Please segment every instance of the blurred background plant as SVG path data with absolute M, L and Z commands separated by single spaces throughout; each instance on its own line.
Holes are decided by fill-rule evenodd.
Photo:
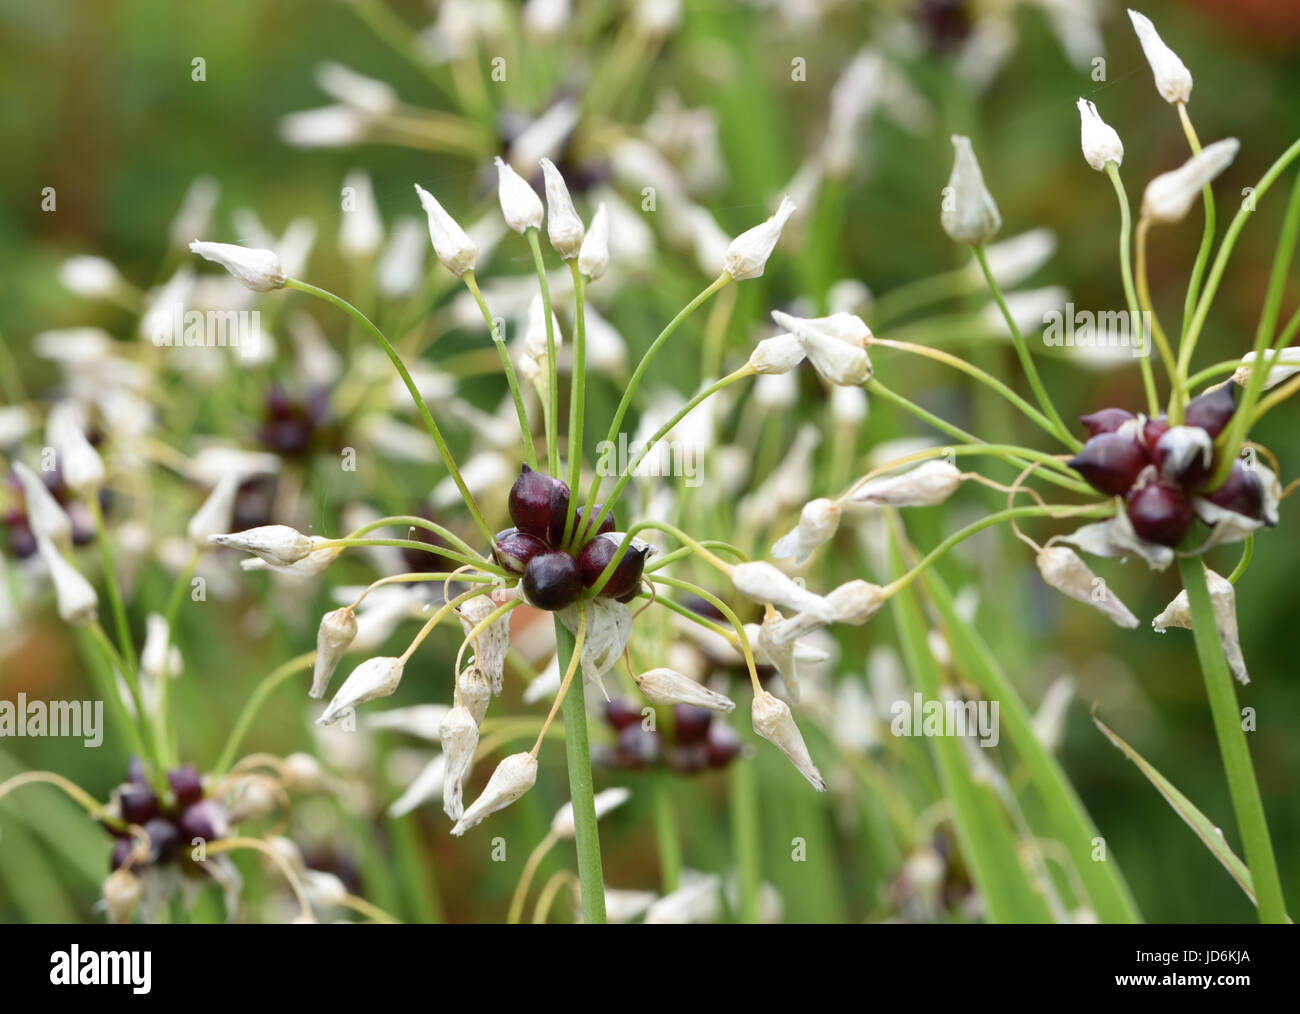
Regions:
M 656 187 L 652 245 L 604 312 L 637 356 L 660 326 L 715 273 L 716 235 L 731 236 L 766 216 L 786 189 L 802 207 L 760 285 L 732 287 L 728 319 L 697 322 L 653 364 L 651 386 L 690 395 L 694 381 L 770 332 L 766 309 L 800 300 L 803 309 L 854 308 L 879 335 L 962 349 L 999 376 L 1015 376 L 1015 357 L 966 258 L 938 228 L 939 193 L 951 165 L 950 133 L 970 134 L 1004 219 L 1003 236 L 1050 228 L 1056 254 L 1024 282 L 1049 307 L 1122 307 L 1113 192 L 1079 158 L 1076 97 L 1092 98 L 1124 140 L 1129 193 L 1187 156 L 1175 117 L 1153 100 L 1150 72 L 1118 5 L 1046 3 L 684 3 L 640 3 L 516 4 L 239 2 L 195 7 L 145 0 L 5 8 L 0 85 L 10 157 L 0 164 L 0 278 L 6 405 L 58 390 L 69 381 L 32 335 L 87 324 L 133 338 L 130 310 L 73 297 L 58 279 L 67 256 L 102 254 L 141 289 L 172 275 L 190 235 L 175 235 L 161 267 L 158 253 L 196 176 L 220 183 L 213 237 L 260 245 L 258 219 L 277 237 L 300 218 L 320 230 L 308 277 L 370 308 L 447 375 L 463 408 L 458 450 L 505 392 L 479 320 L 458 310 L 448 278 L 432 272 L 396 303 L 372 292 L 372 264 L 336 253 L 340 186 L 361 167 L 387 227 L 419 214 L 409 184 L 420 181 L 467 223 L 495 210 L 490 157 L 557 159 L 584 207 L 617 192 L 635 209 L 643 186 Z M 822 797 L 768 749 L 689 776 L 680 751 L 644 772 L 624 771 L 631 744 L 608 737 L 622 757 L 598 774 L 597 786 L 626 784 L 633 798 L 601 822 L 607 883 L 659 891 L 687 868 L 727 874 L 738 865 L 758 870 L 789 921 L 972 917 L 965 874 L 940 815 L 925 742 L 893 739 L 850 705 L 901 686 L 893 625 L 882 618 L 861 629 L 837 628 L 823 720 L 803 723 L 815 758 L 841 757 L 844 778 Z M 1075 697 L 1056 733 L 1061 758 L 1148 920 L 1251 920 L 1252 907 L 1194 836 L 1088 719 L 1088 704 L 1225 829 L 1233 825 L 1190 633 L 1118 632 L 1046 589 L 1007 531 L 994 530 L 968 542 L 939 568 L 1029 703 Z M 558 775 L 492 821 L 511 848 L 500 863 L 485 845 L 450 839 L 436 807 L 384 815 L 430 752 L 389 731 L 322 744 L 292 688 L 261 709 L 244 747 L 273 753 L 318 752 L 348 790 L 295 811 L 304 858 L 401 918 L 501 919 L 527 856 L 567 796 Z M 278 501 L 332 531 L 356 492 L 337 468 L 341 418 L 368 421 L 382 459 L 407 438 L 386 441 L 376 412 L 321 411 L 318 376 L 302 377 L 287 310 L 278 359 L 157 392 L 158 439 L 192 454 L 194 434 L 280 454 L 286 463 L 273 490 L 249 484 L 249 517 Z M 1192 108 L 1201 138 L 1240 137 L 1243 151 L 1218 184 L 1228 196 L 1251 184 L 1298 131 L 1300 15 L 1284 4 L 1205 2 L 1144 7 L 1197 78 Z M 308 646 L 316 618 L 335 604 L 329 587 L 312 588 L 290 611 L 269 582 L 244 581 L 200 608 L 181 608 L 175 636 L 187 664 L 174 689 L 186 759 L 214 759 L 258 679 Z M 1300 749 L 1289 724 L 1300 709 L 1290 647 L 1292 574 L 1283 527 L 1263 537 L 1236 606 L 1253 682 L 1240 695 L 1259 715 L 1251 743 L 1288 894 L 1298 896 Z M 27 796 L 0 801 L 0 919 L 85 919 L 104 873 L 105 837 L 61 799 Z M 824 389 L 805 370 L 796 389 L 750 405 L 755 441 L 750 490 L 760 487 L 809 422 L 826 434 L 809 459 L 822 491 L 878 462 L 881 443 L 936 434 L 878 400 L 859 428 L 830 426 Z M 81 663 L 57 618 L 12 604 L 0 641 L 0 699 L 91 697 Z M 1246 229 L 1200 346 L 1205 363 L 1238 356 L 1248 349 L 1268 275 L 1281 199 L 1276 191 Z M 128 744 L 111 738 L 97 751 L 57 739 L 0 740 L 0 779 L 29 766 L 60 771 L 103 800 L 124 771 Z M 985 434 L 1008 430 L 1005 405 L 928 364 L 890 356 L 888 383 L 932 411 Z M 1041 371 L 1066 419 L 1100 406 L 1141 404 L 1138 371 L 1043 354 Z M 446 474 L 419 460 L 369 471 L 365 494 L 395 514 L 437 511 L 428 494 Z M 1201 227 L 1188 221 L 1153 238 L 1151 280 L 1156 306 L 1177 309 Z M 1111 569 L 1106 576 L 1144 622 L 1177 593 L 1176 579 Z M 761 556 L 798 511 L 803 496 L 759 504 L 747 545 L 730 524 L 709 530 Z M 183 481 L 166 475 L 148 491 L 157 532 L 181 532 L 198 501 Z M 972 517 L 977 494 L 906 518 L 911 539 L 925 549 Z M 142 567 L 133 629 L 164 602 L 177 565 Z M 848 553 L 823 553 L 806 571 L 820 589 L 855 576 L 852 534 L 840 533 Z M 391 704 L 446 700 L 437 661 L 428 658 Z M 1300 460 L 1280 412 L 1255 431 L 1291 476 Z M 607 419 L 620 395 L 617 361 L 588 387 L 589 418 Z M 748 799 L 760 821 L 755 836 L 737 833 L 736 798 Z M 344 353 L 356 337 L 321 315 L 326 341 Z M 556 848 L 539 861 L 538 885 L 570 863 Z M 831 93 L 866 45 L 874 54 L 834 101 Z M 501 275 L 530 268 L 516 244 L 500 255 Z M 490 56 L 505 55 L 505 82 L 491 81 Z M 331 63 L 386 84 L 391 92 L 351 79 Z M 305 121 L 301 112 L 333 103 L 342 109 Z M 806 843 L 806 862 L 790 861 L 795 838 Z M 56 211 L 42 211 L 44 188 L 54 188 Z M 457 643 L 440 641 L 448 672 Z

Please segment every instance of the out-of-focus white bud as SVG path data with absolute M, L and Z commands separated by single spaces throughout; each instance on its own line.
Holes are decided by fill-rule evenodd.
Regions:
M 109 298 L 122 290 L 126 284 L 115 266 L 105 258 L 87 255 L 69 257 L 60 267 L 58 277 L 65 288 L 77 295 L 91 299 Z
M 671 669 L 660 667 L 635 676 L 636 685 L 645 698 L 653 704 L 667 706 L 678 704 L 691 705 L 727 713 L 734 710 L 735 704 L 728 698 Z
M 954 240 L 974 245 L 983 244 L 993 237 L 1001 227 L 1001 217 L 995 202 L 985 185 L 981 170 L 968 137 L 954 134 L 952 140 L 955 150 L 955 161 L 943 198 L 941 214 L 941 223 L 945 231 Z
M 836 587 L 824 597 L 835 622 L 857 625 L 864 624 L 879 610 L 886 600 L 885 590 L 881 586 L 860 579 L 850 581 Z
M 242 477 L 236 473 L 228 473 L 220 478 L 211 492 L 187 525 L 187 536 L 196 550 L 204 551 L 210 548 L 210 538 L 227 531 L 231 526 L 234 507 Z
M 90 443 L 83 432 L 79 410 L 69 402 L 59 402 L 51 409 L 47 422 L 47 437 L 56 450 L 64 483 L 79 496 L 85 498 L 97 495 L 104 482 L 105 468 L 98 452 Z
M 522 13 L 523 23 L 530 33 L 545 37 L 551 37 L 559 34 L 569 22 L 571 15 L 570 0 L 526 0 Z
M 1171 104 L 1188 102 L 1193 83 L 1190 72 L 1180 59 L 1161 39 L 1151 21 L 1139 12 L 1129 9 L 1128 13 L 1152 71 L 1157 89 L 1163 98 Z
M 1300 347 L 1281 348 L 1277 353 L 1265 352 L 1264 362 L 1272 363 L 1262 389 L 1270 389 L 1300 372 Z M 1257 357 L 1252 350 L 1242 357 L 1241 364 L 1233 374 L 1232 379 L 1235 383 L 1244 387 L 1248 382 Z
M 210 535 L 208 542 L 250 553 L 274 566 L 291 566 L 316 551 L 320 545 L 328 540 L 313 536 L 307 536 L 285 525 L 271 525 L 258 527 L 235 533 Z
M 811 363 L 825 379 L 836 385 L 859 386 L 871 377 L 873 370 L 865 348 L 872 336 L 869 328 L 858 316 L 842 313 L 820 318 L 798 318 L 774 309 L 772 316 L 774 321 L 794 335 Z
M 594 804 L 597 821 L 630 798 L 630 790 L 624 787 L 615 787 L 596 793 L 594 797 Z M 559 839 L 569 839 L 574 837 L 575 827 L 573 804 L 569 801 L 556 813 L 551 825 L 551 833 Z
M 774 249 L 784 226 L 796 209 L 794 204 L 787 196 L 781 202 L 776 212 L 767 220 L 736 237 L 727 249 L 724 261 L 724 269 L 735 281 L 761 277 L 767 261 Z
M 339 63 L 326 60 L 315 67 L 315 79 L 319 87 L 331 98 L 362 113 L 377 116 L 394 111 L 399 102 L 396 92 L 386 82 L 363 75 Z
M 760 604 L 770 603 L 775 606 L 795 611 L 805 611 L 821 617 L 827 622 L 831 622 L 833 618 L 824 598 L 808 591 L 771 564 L 759 561 L 735 565 L 731 572 L 732 585 L 743 595 Z
M 446 783 L 447 760 L 445 754 L 439 753 L 433 757 L 409 784 L 401 796 L 389 806 L 388 815 L 393 818 L 401 817 L 412 811 L 417 807 L 443 793 Z
M 388 730 L 415 736 L 436 743 L 440 741 L 441 725 L 450 710 L 450 706 L 437 704 L 421 704 L 374 713 L 366 716 L 364 722 L 365 728 Z
M 108 921 L 113 924 L 124 924 L 129 922 L 143 896 L 143 886 L 138 876 L 124 867 L 113 871 L 101 884 L 101 896 L 104 902 Z
M 54 544 L 42 536 L 36 536 L 39 552 L 47 567 L 56 595 L 57 607 L 60 617 L 72 626 L 82 626 L 90 624 L 96 617 L 98 602 L 97 595 L 93 587 L 62 554 Z
M 312 681 L 309 696 L 315 699 L 322 698 L 338 662 L 356 637 L 358 626 L 354 611 L 349 607 L 341 607 L 324 615 L 318 629 Z
M 443 719 L 440 729 L 439 737 L 447 763 L 443 780 L 443 810 L 451 820 L 459 820 L 464 812 L 463 799 L 463 782 L 470 769 L 479 739 L 478 724 L 465 706 L 458 705 L 451 708 Z
M 291 146 L 306 148 L 332 148 L 349 146 L 363 140 L 369 125 L 369 118 L 347 105 L 336 104 L 287 114 L 279 121 L 279 132 L 283 140 Z
M 845 178 L 853 167 L 858 129 L 871 115 L 878 105 L 882 92 L 883 60 L 879 53 L 866 46 L 859 51 L 844 69 L 830 90 L 826 135 L 823 150 L 823 158 L 828 176 L 835 178 Z
M 586 362 L 589 369 L 613 375 L 622 373 L 627 364 L 627 346 L 622 334 L 589 304 L 585 306 L 586 344 Z
M 731 237 L 718 223 L 715 217 L 705 208 L 692 204 L 681 211 L 684 230 L 688 235 L 698 265 L 705 274 L 714 277 L 724 268 L 731 243 Z
M 550 159 L 544 158 L 539 161 L 544 175 L 546 195 L 548 236 L 553 247 L 562 259 L 569 260 L 579 255 L 585 236 L 585 228 L 576 211 L 562 175 Z
M 339 251 L 346 260 L 364 261 L 374 257 L 382 245 L 384 232 L 382 220 L 374 196 L 370 175 L 362 170 L 352 170 L 346 177 L 344 183 L 344 193 L 350 192 L 352 199 L 350 207 L 344 207 L 339 237 Z
M 430 237 L 436 254 L 443 265 L 459 278 L 467 270 L 474 270 L 479 249 L 475 243 L 432 195 L 415 183 L 415 188 L 427 216 Z
M 1244 685 L 1249 683 L 1250 679 L 1241 648 L 1236 615 L 1234 585 L 1219 574 L 1206 568 L 1205 575 L 1216 625 L 1229 667 L 1238 681 Z M 1188 593 L 1183 589 L 1153 622 L 1153 629 L 1163 634 L 1169 626 L 1193 629 Z
M 779 539 L 771 549 L 772 557 L 778 559 L 792 556 L 797 567 L 809 558 L 813 550 L 830 539 L 837 530 L 841 513 L 839 505 L 825 497 L 808 502 L 802 510 L 797 526 Z
M 541 228 L 544 216 L 544 208 L 541 200 L 529 184 L 504 160 L 498 156 L 493 160 L 498 170 L 498 195 L 504 218 L 510 228 L 522 235 L 529 228 Z
M 860 387 L 836 385 L 831 390 L 829 405 L 830 416 L 837 425 L 848 427 L 857 427 L 866 419 L 868 411 L 868 402 L 866 394 Z
M 1039 707 L 1032 720 L 1032 732 L 1044 748 L 1050 752 L 1055 752 L 1060 746 L 1063 739 L 1065 718 L 1074 693 L 1074 680 L 1068 676 L 1060 676 L 1048 686 Z
M 1078 98 L 1077 105 L 1081 118 L 1081 147 L 1085 159 L 1092 168 L 1103 172 L 1107 163 L 1114 162 L 1117 166 L 1123 163 L 1123 145 L 1116 131 L 1102 120 L 1093 102 Z
M 1044 582 L 1075 600 L 1094 606 L 1122 627 L 1133 629 L 1138 626 L 1138 620 L 1110 590 L 1108 586 L 1096 576 L 1073 550 L 1063 546 L 1049 546 L 1039 552 L 1036 563 Z
M 632 13 L 633 22 L 645 34 L 656 39 L 663 38 L 675 30 L 681 22 L 682 10 L 681 0 L 636 0 Z
M 817 791 L 825 791 L 826 783 L 811 758 L 803 738 L 792 716 L 789 706 L 768 692 L 761 690 L 755 695 L 752 706 L 752 725 L 755 732 L 779 748 Z
M 377 698 L 389 696 L 397 689 L 403 674 L 404 662 L 398 657 L 375 657 L 365 661 L 355 668 L 317 721 L 321 725 L 333 724 L 358 705 Z
M 626 924 L 646 912 L 657 901 L 657 895 L 653 892 L 616 889 L 605 886 L 606 917 L 609 924 Z
M 494 771 L 480 796 L 469 806 L 451 831 L 452 836 L 459 837 L 493 813 L 505 808 L 518 799 L 535 784 L 538 766 L 537 760 L 529 752 L 511 755 L 503 759 Z
M 411 294 L 416 288 L 424 274 L 425 248 L 421 223 L 413 217 L 403 216 L 394 223 L 388 242 L 376 268 L 376 282 L 380 293 L 389 298 L 397 298 Z
M 286 789 L 292 792 L 310 793 L 323 791 L 328 786 L 328 779 L 319 761 L 308 753 L 296 752 L 285 757 L 282 766 L 283 783 Z
M 944 503 L 963 482 L 963 475 L 955 466 L 944 460 L 930 460 L 900 474 L 880 476 L 867 481 L 853 491 L 849 498 L 852 503 L 900 507 L 930 506 Z
M 156 680 L 177 677 L 182 669 L 182 659 L 179 647 L 171 642 L 169 626 L 165 617 L 157 613 L 150 613 L 146 618 L 146 637 L 140 656 L 140 668 L 142 673 Z
M 784 411 L 792 408 L 798 404 L 800 394 L 798 380 L 793 373 L 778 373 L 760 374 L 753 384 L 753 403 L 766 411 Z
M 609 220 L 605 203 L 600 203 L 592 219 L 591 225 L 582 242 L 578 257 L 579 271 L 593 282 L 604 274 L 610 262 L 609 235 Z
M 703 874 L 693 871 L 683 871 L 680 887 L 675 891 L 655 901 L 646 912 L 644 920 L 645 924 L 687 924 L 712 922 L 720 916 L 722 910 L 721 877 L 715 874 Z
M 27 523 L 34 537 L 46 539 L 57 546 L 67 546 L 71 541 L 71 521 L 44 483 L 29 467 L 20 461 L 14 461 L 11 466 L 23 490 Z
M 240 780 L 232 794 L 233 798 L 227 813 L 229 822 L 236 825 L 248 821 L 257 820 L 270 814 L 275 810 L 279 801 L 269 778 L 261 775 L 257 775 Z
M 1206 146 L 1177 169 L 1151 179 L 1144 193 L 1141 211 L 1142 215 L 1156 222 L 1168 223 L 1181 221 L 1203 189 L 1231 164 L 1241 145 L 1236 138 L 1228 138 Z
M 1012 288 L 1033 275 L 1051 259 L 1057 247 L 1055 232 L 1047 228 L 1037 228 L 989 245 L 985 250 L 985 258 L 991 274 L 1003 289 Z M 972 258 L 969 267 L 969 273 L 972 279 L 982 286 L 985 280 L 979 262 Z
M 286 277 L 277 254 L 272 250 L 247 248 L 237 245 L 194 240 L 189 246 L 190 250 L 207 260 L 225 267 L 235 278 L 254 291 L 269 291 L 284 287 Z
M 805 357 L 804 346 L 794 334 L 783 333 L 759 342 L 747 363 L 760 375 L 775 375 L 787 373 L 801 363 Z

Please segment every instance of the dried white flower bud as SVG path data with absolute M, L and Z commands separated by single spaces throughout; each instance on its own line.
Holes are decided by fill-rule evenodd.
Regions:
M 594 797 L 594 804 L 597 821 L 630 798 L 630 790 L 624 787 L 615 787 L 596 793 Z M 551 824 L 551 834 L 561 839 L 574 838 L 575 826 L 573 805 L 570 800 L 557 812 Z
M 606 917 L 609 924 L 626 924 L 645 913 L 656 901 L 658 896 L 654 892 L 616 889 L 605 886 Z
M 126 284 L 115 266 L 105 258 L 87 255 L 72 256 L 64 261 L 59 270 L 59 281 L 70 291 L 82 297 L 94 299 L 111 297 L 125 288 Z
M 94 588 L 48 539 L 38 535 L 36 539 L 38 550 L 47 567 L 56 595 L 57 607 L 60 617 L 72 626 L 83 626 L 92 623 L 96 617 L 98 601 Z
M 442 264 L 458 278 L 466 271 L 474 269 L 478 252 L 477 245 L 429 192 L 415 183 L 415 189 L 426 213 L 430 238 L 436 254 Z
M 462 704 L 470 713 L 476 724 L 481 725 L 486 715 L 491 698 L 491 686 L 489 680 L 474 663 L 460 673 L 457 679 Z
M 759 691 L 754 698 L 752 706 L 752 725 L 755 732 L 775 745 L 782 751 L 801 774 L 819 791 L 825 791 L 826 784 L 810 756 L 802 736 L 793 719 L 789 706 L 767 691 Z
M 522 235 L 529 228 L 541 228 L 544 216 L 544 207 L 539 197 L 529 184 L 509 165 L 498 156 L 493 160 L 498 170 L 498 195 L 504 218 L 510 228 Z
M 901 474 L 880 476 L 867 481 L 853 491 L 849 498 L 852 503 L 900 507 L 930 506 L 944 503 L 963 482 L 962 473 L 947 461 L 937 459 L 925 462 Z
M 1293 346 L 1280 349 L 1275 353 L 1265 351 L 1264 362 L 1272 364 L 1263 385 L 1264 390 L 1270 389 L 1300 372 L 1300 347 Z M 1233 374 L 1232 379 L 1236 384 L 1244 387 L 1248 382 L 1257 357 L 1253 350 L 1242 357 L 1241 364 Z
M 124 924 L 129 922 L 140 902 L 143 895 L 143 886 L 140 879 L 127 868 L 123 867 L 113 871 L 101 884 L 101 896 L 105 904 L 108 921 L 113 924 Z
M 728 698 L 671 669 L 660 667 L 635 676 L 635 681 L 643 696 L 653 704 L 665 706 L 684 704 L 725 712 L 733 711 L 736 704 Z
M 1158 176 L 1151 180 L 1144 193 L 1141 214 L 1155 222 L 1171 223 L 1181 221 L 1203 189 L 1231 164 L 1241 145 L 1236 138 L 1228 138 L 1206 146 L 1177 169 Z
M 1102 120 L 1093 102 L 1078 98 L 1077 105 L 1081 118 L 1081 146 L 1085 159 L 1092 168 L 1103 172 L 1108 162 L 1114 162 L 1117 166 L 1123 163 L 1123 144 L 1116 131 Z
M 383 242 L 384 226 L 375 199 L 370 175 L 362 170 L 350 171 L 344 181 L 344 191 L 351 191 L 353 198 L 352 208 L 344 208 L 339 237 L 339 251 L 346 260 L 367 261 L 378 253 Z
M 996 203 L 986 187 L 969 138 L 961 135 L 953 135 L 952 140 L 955 150 L 955 161 L 944 195 L 941 213 L 941 223 L 945 231 L 954 240 L 974 245 L 983 244 L 993 237 L 1001 227 L 1001 218 Z
M 813 550 L 833 537 L 838 527 L 841 514 L 840 505 L 826 498 L 820 498 L 811 501 L 803 507 L 798 524 L 775 543 L 771 551 L 771 557 L 779 559 L 793 556 L 796 566 L 802 565 L 809 557 Z
M 209 536 L 209 542 L 250 553 L 274 566 L 291 566 L 316 551 L 319 544 L 328 541 L 319 537 L 307 536 L 285 525 L 269 525 L 249 529 L 241 532 Z
M 888 598 L 883 587 L 860 579 L 850 581 L 838 586 L 825 596 L 825 601 L 829 606 L 835 622 L 860 625 L 865 623 L 878 612 Z
M 580 272 L 593 282 L 604 274 L 610 262 L 609 235 L 610 231 L 608 215 L 605 204 L 601 203 L 597 208 L 579 251 L 578 262 Z
M 448 711 L 441 724 L 439 736 L 447 763 L 443 780 L 443 810 L 451 820 L 459 820 L 464 812 L 463 799 L 463 783 L 472 765 L 473 757 L 479 741 L 478 724 L 465 706 L 457 705 Z
M 404 662 L 398 657 L 375 657 L 365 661 L 355 668 L 317 721 L 321 725 L 333 724 L 358 705 L 374 699 L 391 695 L 399 685 L 403 674 Z
M 1170 104 L 1185 103 L 1189 100 L 1193 82 L 1190 72 L 1180 59 L 1161 39 L 1151 21 L 1139 12 L 1129 9 L 1128 13 L 1152 71 L 1157 89 L 1163 98 Z
M 525 752 L 508 756 L 497 766 L 480 796 L 464 812 L 460 819 L 450 831 L 453 836 L 459 837 L 490 815 L 506 807 L 518 799 L 535 784 L 538 766 L 536 758 Z
M 771 564 L 759 561 L 734 565 L 731 572 L 732 585 L 743 595 L 760 604 L 768 603 L 781 608 L 812 613 L 829 623 L 833 619 L 830 607 L 822 597 L 808 591 Z
M 1225 578 L 1206 567 L 1205 574 L 1216 625 L 1229 667 L 1238 681 L 1244 685 L 1249 683 L 1250 679 L 1241 648 L 1236 615 L 1234 586 Z M 1193 629 L 1188 593 L 1183 589 L 1162 613 L 1153 620 L 1153 629 L 1163 634 L 1169 626 Z
M 771 315 L 774 321 L 794 335 L 812 365 L 830 382 L 838 385 L 859 386 L 871 377 L 873 370 L 865 348 L 873 335 L 866 324 L 857 316 L 846 313 L 839 313 L 820 318 L 797 318 L 780 311 L 773 311 Z
M 785 374 L 799 365 L 806 358 L 802 343 L 793 334 L 783 333 L 759 342 L 750 357 L 748 363 L 758 375 L 774 375 Z
M 503 684 L 505 660 L 509 650 L 509 633 L 510 615 L 506 614 L 496 620 L 477 636 L 473 645 L 475 665 L 490 682 L 491 692 L 496 695 L 500 695 Z M 457 612 L 466 637 L 499 606 L 490 595 L 484 594 L 470 599 L 460 605 Z
M 39 539 L 43 538 L 58 546 L 65 547 L 71 543 L 71 521 L 42 480 L 21 461 L 13 461 L 12 468 L 23 491 L 27 523 L 34 536 Z
M 1094 606 L 1122 627 L 1133 629 L 1138 626 L 1138 619 L 1127 608 L 1090 569 L 1074 551 L 1064 546 L 1048 546 L 1040 551 L 1036 559 L 1036 564 L 1045 583 L 1077 601 Z
M 265 249 L 253 249 L 231 244 L 195 240 L 188 245 L 190 250 L 207 260 L 225 267 L 235 278 L 254 291 L 269 291 L 284 287 L 286 277 L 277 254 L 273 251 Z
M 228 473 L 220 478 L 211 492 L 187 525 L 187 536 L 195 549 L 201 551 L 210 548 L 210 537 L 224 533 L 231 527 L 234 507 L 242 477 L 235 473 Z
M 569 260 L 579 255 L 585 236 L 585 228 L 576 211 L 562 175 L 550 159 L 544 158 L 540 160 L 545 180 L 548 236 L 553 247 L 563 260 Z
M 586 601 L 586 636 L 580 660 L 584 683 L 595 683 L 607 700 L 609 695 L 604 691 L 603 677 L 623 656 L 630 638 L 632 625 L 631 613 L 626 605 L 604 597 Z M 579 615 L 578 611 L 584 604 L 580 603 L 555 613 L 568 630 L 576 635 Z
M 338 662 L 356 637 L 358 626 L 355 614 L 351 607 L 341 607 L 324 615 L 318 629 L 312 681 L 308 696 L 318 700 L 323 696 Z
M 724 260 L 724 269 L 735 281 L 760 277 L 786 223 L 796 209 L 789 198 L 785 196 L 774 214 L 767 220 L 736 237 L 727 248 Z

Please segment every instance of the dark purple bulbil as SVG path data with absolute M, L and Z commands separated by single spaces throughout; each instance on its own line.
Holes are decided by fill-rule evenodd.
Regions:
M 1142 539 L 1162 545 L 1172 547 L 1181 542 L 1191 527 L 1194 517 L 1190 500 L 1183 490 L 1175 486 L 1157 481 L 1132 491 L 1127 498 L 1127 513 L 1135 533 Z
M 687 705 L 675 705 L 672 709 L 672 720 L 663 732 L 651 732 L 645 728 L 642 712 L 625 698 L 614 698 L 605 705 L 604 718 L 614 735 L 614 746 L 596 750 L 594 756 L 605 766 L 628 770 L 640 770 L 661 764 L 676 774 L 691 775 L 707 770 L 724 768 L 742 753 L 742 742 L 738 733 L 716 713 L 710 710 Z
M 1133 486 L 1143 468 L 1150 463 L 1150 455 L 1136 436 L 1115 432 L 1106 432 L 1090 438 L 1078 455 L 1069 461 L 1068 465 L 1078 471 L 1092 487 L 1107 496 L 1123 495 Z
M 602 594 L 620 601 L 634 597 L 638 592 L 648 549 L 630 547 L 620 560 L 602 590 Z M 599 536 L 583 546 L 579 556 L 583 586 L 589 588 L 593 586 L 617 552 L 622 540 L 611 536 Z
M 1116 432 L 1124 423 L 1135 418 L 1133 414 L 1123 409 L 1111 407 L 1102 409 L 1088 415 L 1080 417 L 1079 421 L 1088 431 L 1090 436 L 1094 437 L 1100 434 Z
M 187 845 L 196 838 L 214 842 L 226 834 L 228 823 L 225 811 L 216 801 L 204 798 L 202 778 L 196 766 L 184 765 L 165 772 L 170 797 L 162 800 L 149 784 L 146 771 L 139 758 L 132 758 L 128 766 L 127 779 L 116 791 L 118 811 L 123 820 L 142 829 L 149 839 L 149 851 L 134 865 L 161 864 L 188 856 Z M 110 867 L 115 870 L 125 864 L 141 840 L 127 829 L 105 825 L 105 830 L 115 838 L 110 857 Z
M 525 569 L 522 580 L 523 588 L 528 602 L 540 609 L 551 611 L 563 609 L 576 602 L 582 590 L 581 570 L 577 561 L 566 552 L 552 551 L 533 557 Z
M 1257 521 L 1266 520 L 1264 516 L 1264 491 L 1262 482 L 1255 471 L 1239 461 L 1234 463 L 1224 484 L 1205 498 L 1218 506 Z

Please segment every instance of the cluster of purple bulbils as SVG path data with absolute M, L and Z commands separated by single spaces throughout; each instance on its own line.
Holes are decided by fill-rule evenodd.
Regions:
M 1183 424 L 1171 427 L 1164 416 L 1148 420 L 1120 408 L 1105 408 L 1079 419 L 1091 435 L 1078 455 L 1068 462 L 1098 493 L 1124 498 L 1127 516 L 1137 537 L 1171 548 L 1181 542 L 1195 522 L 1194 498 L 1201 497 L 1220 507 L 1256 521 L 1266 520 L 1264 488 L 1259 475 L 1240 461 L 1235 461 L 1225 481 L 1212 491 L 1205 490 L 1217 466 L 1215 441 L 1237 411 L 1231 382 L 1196 397 L 1187 403 Z
M 607 514 L 595 532 L 588 531 L 582 506 L 576 509 L 573 532 L 567 542 L 564 538 L 571 493 L 566 483 L 525 466 L 509 492 L 508 511 L 515 527 L 499 532 L 494 541 L 494 559 L 510 573 L 519 577 L 527 603 L 552 612 L 574 604 L 585 589 L 591 588 L 615 556 L 623 540 L 615 531 L 613 513 Z M 627 603 L 638 594 L 648 547 L 629 546 L 598 595 Z M 603 505 L 594 507 L 598 518 Z
M 218 840 L 228 834 L 229 822 L 224 808 L 216 801 L 206 798 L 200 774 L 193 765 L 185 765 L 166 771 L 170 799 L 165 801 L 151 788 L 139 759 L 134 757 L 128 769 L 127 781 L 117 788 L 117 805 L 121 818 L 128 823 L 140 826 L 149 837 L 150 849 L 140 865 L 163 863 L 183 856 L 186 846 L 199 839 L 205 842 Z M 137 846 L 137 839 L 126 832 L 108 827 L 115 839 L 110 858 L 110 868 L 116 869 L 124 864 Z

